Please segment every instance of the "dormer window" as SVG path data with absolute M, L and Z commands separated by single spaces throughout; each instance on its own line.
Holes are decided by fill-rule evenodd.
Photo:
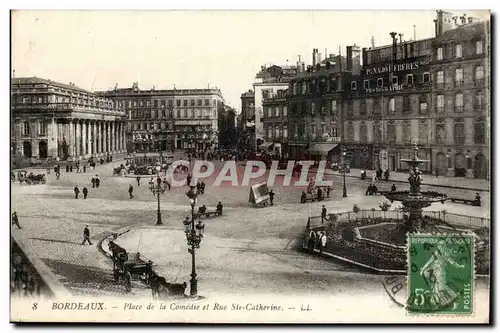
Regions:
M 377 87 L 379 88 L 383 87 L 383 78 L 378 78 L 377 81 Z
M 356 89 L 357 91 L 357 85 L 356 81 L 352 81 L 351 84 L 351 90 L 355 91 Z

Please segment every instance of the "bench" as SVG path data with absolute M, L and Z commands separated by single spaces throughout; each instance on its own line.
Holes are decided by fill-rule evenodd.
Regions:
M 222 215 L 222 212 L 216 211 L 207 211 L 203 213 L 198 212 L 194 214 L 196 218 L 202 217 L 202 216 L 206 217 L 217 216 Z
M 302 197 L 301 199 L 301 203 L 305 203 L 310 202 L 319 201 L 317 195 L 314 196 L 310 195 L 306 195 L 305 201 L 306 202 L 302 201 Z M 323 197 L 322 200 L 325 200 L 325 197 Z
M 476 199 L 472 200 L 463 198 L 451 197 L 450 199 L 453 203 L 458 202 L 456 203 L 468 204 L 474 206 L 481 206 L 481 201 Z

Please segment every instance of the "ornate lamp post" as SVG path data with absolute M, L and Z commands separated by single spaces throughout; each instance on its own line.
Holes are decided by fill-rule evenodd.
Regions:
M 157 196 L 157 204 L 158 202 L 157 211 L 157 220 L 156 225 L 162 225 L 161 211 L 160 206 L 160 194 L 162 194 L 165 192 L 165 188 L 162 184 L 161 177 L 160 179 L 160 174 L 161 166 L 158 165 L 157 167 L 156 165 L 157 177 L 156 187 L 155 184 L 151 185 L 150 189 L 153 194 Z
M 343 197 L 347 197 L 346 180 L 346 165 L 347 167 L 346 160 L 346 152 L 345 147 L 342 151 L 342 155 L 343 173 Z
M 185 229 L 186 238 L 188 246 L 188 251 L 192 257 L 192 268 L 190 284 L 190 297 L 197 297 L 197 278 L 196 270 L 195 253 L 196 249 L 200 247 L 200 244 L 203 237 L 204 229 L 204 225 L 200 219 L 195 226 L 195 215 L 194 210 L 196 206 L 197 200 L 197 195 L 195 191 L 191 188 L 186 194 L 190 200 L 191 210 L 191 222 L 187 216 L 185 222 L 183 222 Z

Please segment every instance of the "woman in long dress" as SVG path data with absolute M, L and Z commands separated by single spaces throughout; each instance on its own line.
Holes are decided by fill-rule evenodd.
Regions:
M 452 303 L 460 294 L 456 291 L 447 284 L 447 273 L 446 269 L 448 264 L 458 268 L 464 268 L 464 265 L 458 263 L 451 258 L 451 250 L 446 247 L 444 240 L 440 240 L 437 245 L 437 250 L 433 253 L 431 257 L 423 267 L 420 272 L 430 287 L 430 301 L 433 306 L 447 305 Z

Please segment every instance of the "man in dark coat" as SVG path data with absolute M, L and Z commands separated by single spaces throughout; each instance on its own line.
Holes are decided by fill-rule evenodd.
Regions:
M 78 187 L 79 186 L 76 186 L 74 187 L 75 199 L 78 199 L 78 194 L 79 196 L 80 191 Z
M 205 190 L 205 185 L 206 185 L 204 181 L 201 181 L 201 186 L 200 184 L 201 190 L 201 194 L 204 194 Z
M 220 214 L 218 215 L 222 215 L 223 210 L 223 206 L 221 202 L 219 200 L 219 202 L 216 207 L 216 211 Z
M 273 202 L 275 193 L 274 193 L 272 189 L 270 192 L 269 190 L 270 205 L 273 206 Z
M 17 217 L 17 213 L 15 210 L 12 215 L 12 224 L 15 225 L 20 229 L 22 229 L 20 225 L 19 224 L 18 215 Z
M 321 215 L 321 219 L 322 223 L 326 220 L 327 220 L 327 210 L 324 204 L 322 207 Z
M 96 188 L 99 188 L 100 184 L 100 180 L 98 175 L 97 174 L 95 180 Z
M 128 191 L 129 195 L 129 199 L 130 199 L 134 198 L 133 191 L 133 186 L 130 184 Z
M 96 182 L 95 176 L 94 178 L 93 176 L 91 180 L 92 186 L 92 188 L 95 188 Z
M 138 186 L 140 186 L 140 181 L 141 177 L 139 175 L 136 177 L 137 185 Z
M 88 190 L 86 186 L 84 186 L 82 191 L 84 196 L 84 199 L 86 199 L 88 195 Z
M 394 183 L 391 187 L 391 191 L 394 192 L 396 191 L 396 187 Z
M 191 185 L 191 181 L 192 177 L 191 174 L 188 174 L 187 177 L 187 185 L 190 186 Z
M 86 241 L 90 244 L 88 245 L 92 245 L 92 242 L 90 240 L 90 231 L 89 233 L 88 225 L 86 225 L 86 227 L 84 229 L 83 233 L 84 239 L 82 243 L 82 245 L 84 245 Z

